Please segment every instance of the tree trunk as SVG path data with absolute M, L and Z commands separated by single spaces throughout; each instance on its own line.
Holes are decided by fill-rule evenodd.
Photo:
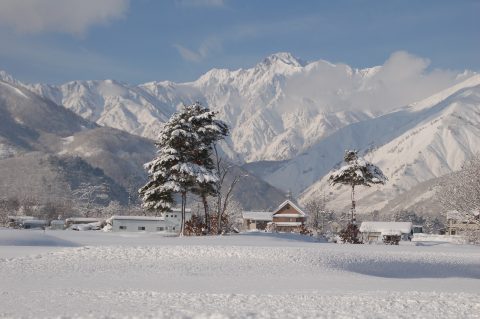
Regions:
M 210 232 L 210 221 L 208 207 L 207 197 L 206 195 L 202 195 L 201 198 L 202 198 L 202 202 L 204 207 L 205 217 L 205 222 L 207 234 L 211 233 Z
M 186 201 L 186 191 L 182 192 L 182 198 L 181 213 L 182 217 L 181 218 L 181 222 L 180 237 L 182 237 L 184 236 L 185 228 L 185 221 L 186 213 L 185 215 Z
M 217 171 L 219 175 L 219 181 L 217 185 L 217 234 L 221 234 L 221 223 L 222 205 L 222 201 L 221 190 L 223 179 L 220 175 L 221 174 L 220 167 L 220 160 L 216 146 L 216 144 L 213 145 L 215 154 L 216 161 Z
M 356 218 L 355 205 L 356 207 L 355 198 L 355 186 L 353 183 L 352 187 L 351 200 L 352 200 L 351 215 L 351 223 L 354 224 L 356 223 Z
M 218 212 L 217 227 L 217 234 L 220 235 L 221 233 L 221 223 L 222 209 L 220 208 Z M 219 205 L 221 202 L 221 200 L 219 200 Z

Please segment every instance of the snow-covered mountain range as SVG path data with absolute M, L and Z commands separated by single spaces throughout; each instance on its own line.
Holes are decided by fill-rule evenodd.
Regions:
M 177 83 L 166 81 L 132 85 L 111 80 L 95 81 L 75 81 L 56 86 L 43 84 L 28 85 L 30 89 L 70 109 L 81 116 L 98 124 L 116 128 L 144 137 L 155 138 L 163 122 L 181 105 L 199 101 L 218 111 L 223 119 L 231 125 L 232 133 L 228 148 L 224 148 L 232 159 L 242 162 L 289 159 L 306 150 L 320 140 L 344 126 L 382 114 L 390 110 L 419 100 L 457 83 L 470 75 L 444 76 L 437 80 L 418 85 L 415 75 L 400 72 L 403 57 L 393 57 L 383 65 L 364 69 L 355 69 L 343 64 L 333 64 L 323 60 L 306 63 L 288 53 L 277 53 L 266 58 L 252 68 L 235 70 L 213 69 L 193 82 Z
M 36 94 L 12 78 L 4 77 L 10 82 L 0 81 L 0 197 L 37 200 L 44 204 L 51 201 L 64 202 L 72 199 L 72 193 L 83 183 L 94 185 L 104 184 L 108 186 L 110 200 L 116 200 L 123 204 L 136 197 L 137 189 L 146 182 L 146 173 L 142 165 L 155 156 L 154 141 L 109 127 L 102 127 L 78 115 L 66 108 Z M 232 197 L 244 204 L 245 209 L 261 208 L 268 209 L 284 199 L 283 193 L 252 174 L 239 180 Z M 232 180 L 233 174 L 241 176 L 247 175 L 246 171 L 237 166 L 233 166 L 226 180 Z
M 348 205 L 348 192 L 343 189 L 332 189 L 327 185 L 325 177 L 334 166 L 339 165 L 345 149 L 358 149 L 371 161 L 381 167 L 390 180 L 385 187 L 373 187 L 359 193 L 359 210 L 383 208 L 389 201 L 418 184 L 460 168 L 464 160 L 480 149 L 480 107 L 479 96 L 480 76 L 472 72 L 457 73 L 426 69 L 427 63 L 401 52 L 393 55 L 383 65 L 358 70 L 344 64 L 335 64 L 322 60 L 307 63 L 288 53 L 273 54 L 251 68 L 234 70 L 214 69 L 192 82 L 180 83 L 165 81 L 131 85 L 111 80 L 93 81 L 76 81 L 58 85 L 36 84 L 22 84 L 4 72 L 0 72 L 0 79 L 24 87 L 73 111 L 87 120 L 148 138 L 155 138 L 164 121 L 183 104 L 199 101 L 219 112 L 220 117 L 231 125 L 232 135 L 222 149 L 230 158 L 284 191 L 290 190 L 304 202 L 310 198 L 328 194 L 332 207 L 341 208 Z

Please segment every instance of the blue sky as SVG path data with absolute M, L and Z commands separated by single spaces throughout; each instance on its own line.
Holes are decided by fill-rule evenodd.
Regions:
M 287 51 L 307 61 L 323 59 L 336 63 L 341 62 L 360 68 L 383 64 L 393 52 L 401 50 L 431 60 L 430 68 L 480 71 L 480 1 L 466 0 L 449 1 L 435 0 L 372 1 L 362 0 L 343 1 L 231 0 L 1 0 L 0 5 L 0 67 L 22 81 L 57 83 L 78 79 L 99 79 L 112 78 L 131 83 L 140 83 L 155 80 L 190 81 L 214 67 L 231 69 L 251 67 L 273 52 Z

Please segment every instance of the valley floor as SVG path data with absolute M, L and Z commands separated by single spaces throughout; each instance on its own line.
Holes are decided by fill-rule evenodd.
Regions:
M 0 317 L 11 318 L 121 318 L 125 317 L 180 318 L 472 318 L 480 318 L 480 247 L 476 246 L 430 243 L 405 243 L 399 246 L 369 245 L 347 245 L 318 243 L 308 237 L 276 234 L 256 233 L 218 237 L 184 238 L 166 238 L 151 234 L 139 234 L 61 231 L 35 231 L 0 229 Z

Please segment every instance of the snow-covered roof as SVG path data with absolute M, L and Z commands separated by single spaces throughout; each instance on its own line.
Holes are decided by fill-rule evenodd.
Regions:
M 362 222 L 360 228 L 360 232 L 378 232 L 383 234 L 381 235 L 389 235 L 394 232 L 400 232 L 406 234 L 411 232 L 412 224 L 411 222 Z
M 277 226 L 299 226 L 303 223 L 299 222 L 275 222 L 273 223 Z
M 243 212 L 242 213 L 243 219 L 257 220 L 260 221 L 272 221 L 272 212 L 268 212 L 252 211 L 245 211 Z
M 95 222 L 105 220 L 102 218 L 94 218 L 78 217 L 74 217 L 72 218 L 68 218 L 67 217 L 66 222 L 75 222 L 84 223 Z
M 164 217 L 150 216 L 113 216 L 112 215 L 111 220 L 126 220 L 145 221 L 164 221 L 165 219 Z
M 480 216 L 480 212 L 477 210 L 473 210 L 469 212 L 466 213 L 457 211 L 458 210 L 451 210 L 446 213 L 447 219 L 452 221 L 466 223 L 476 222 L 479 220 Z
M 11 220 L 32 220 L 36 218 L 32 216 L 31 216 L 8 216 L 8 219 Z
M 458 211 L 456 210 L 451 210 L 446 213 L 446 216 L 447 220 L 461 220 L 465 219 L 465 216 Z
M 290 200 L 286 199 L 282 204 L 281 203 L 278 207 L 273 213 L 273 215 L 274 215 L 280 211 L 286 204 L 289 204 L 303 216 L 306 216 L 302 209 L 301 209 Z

